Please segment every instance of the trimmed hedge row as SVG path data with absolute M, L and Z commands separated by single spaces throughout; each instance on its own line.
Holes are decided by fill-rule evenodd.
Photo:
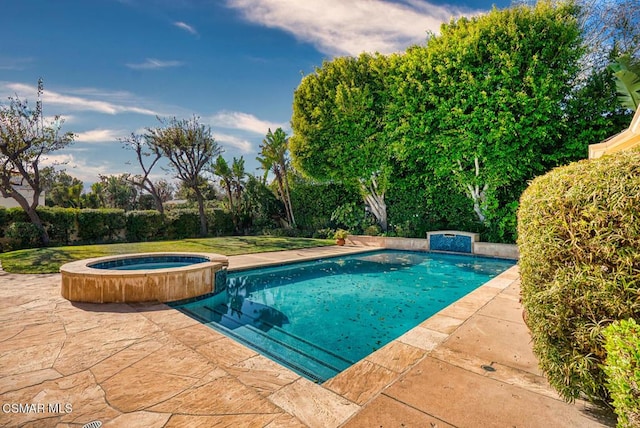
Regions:
M 170 239 L 181 239 L 199 236 L 199 215 L 197 209 L 175 209 L 167 211 L 164 221 L 158 211 L 150 210 L 126 212 L 120 209 L 81 209 L 52 207 L 38 207 L 37 211 L 50 237 L 51 245 L 66 245 L 79 243 L 134 242 Z M 24 248 L 31 248 L 39 246 L 39 232 L 36 226 L 30 223 L 28 218 L 21 208 L 13 208 L 7 209 L 0 207 L 0 251 L 9 251 Z M 221 210 L 207 210 L 207 218 L 210 235 L 219 236 L 231 234 L 234 230 L 230 214 Z
M 518 242 L 520 253 L 521 295 L 533 341 L 533 348 L 549 381 L 564 398 L 570 401 L 583 394 L 593 400 L 609 400 L 603 367 L 606 355 L 602 330 L 615 320 L 632 318 L 640 319 L 640 150 L 633 150 L 598 159 L 582 161 L 558 168 L 534 180 L 522 196 L 518 217 Z

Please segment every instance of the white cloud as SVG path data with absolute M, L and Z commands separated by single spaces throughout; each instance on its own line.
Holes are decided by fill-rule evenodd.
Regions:
M 412 44 L 421 43 L 426 39 L 427 31 L 437 32 L 442 23 L 462 14 L 463 10 L 447 6 L 434 5 L 421 0 L 406 0 L 402 2 L 394 2 L 382 0 L 319 0 L 311 1 L 289 0 L 227 0 L 228 6 L 241 12 L 245 19 L 264 26 L 283 30 L 293 35 L 299 40 L 313 44 L 318 50 L 331 55 L 358 55 L 363 52 L 389 53 L 402 51 Z
M 219 133 L 214 133 L 215 140 L 223 146 L 230 146 L 239 149 L 243 153 L 250 153 L 253 149 L 252 144 L 248 141 L 238 137 L 231 135 Z
M 147 108 L 91 98 L 95 97 L 110 98 L 106 95 L 113 95 L 114 98 L 120 101 L 125 101 L 125 93 L 116 93 L 110 94 L 93 90 L 78 90 L 82 94 L 84 91 L 88 96 L 67 95 L 45 89 L 42 96 L 42 100 L 46 106 L 51 104 L 65 107 L 77 111 L 92 111 L 112 115 L 124 113 L 132 113 L 155 116 L 162 116 L 162 114 L 156 111 Z M 20 83 L 7 83 L 3 86 L 9 90 L 10 95 L 17 94 L 24 99 L 32 99 L 37 93 L 36 87 Z M 0 92 L 4 92 L 4 88 L 0 88 Z M 27 96 L 19 95 L 27 93 Z
M 196 29 L 192 26 L 184 22 L 180 21 L 177 21 L 173 23 L 173 25 L 183 30 L 188 32 L 193 35 L 198 35 L 198 33 Z
M 127 132 L 122 130 L 108 129 L 95 129 L 93 130 L 76 133 L 74 140 L 76 142 L 93 143 L 106 142 L 114 142 L 123 137 L 127 135 Z
M 0 57 L 0 70 L 23 70 L 32 63 L 34 62 L 33 58 L 25 57 Z
M 77 157 L 72 153 L 61 153 L 53 155 L 49 155 L 42 162 L 42 166 L 55 166 L 57 170 L 64 170 L 70 175 L 84 182 L 85 190 L 89 190 L 88 187 L 93 183 L 99 181 L 99 175 L 116 175 L 128 172 L 132 172 L 130 165 L 115 164 L 109 160 L 103 159 L 87 158 L 85 153 L 78 151 L 75 153 L 82 153 L 82 157 Z
M 212 126 L 246 131 L 262 135 L 266 135 L 269 129 L 273 131 L 279 127 L 286 129 L 288 128 L 287 124 L 266 121 L 258 118 L 248 113 L 223 111 L 212 116 L 210 119 Z
M 140 63 L 129 63 L 125 65 L 128 67 L 134 69 L 158 69 L 174 67 L 178 67 L 183 65 L 183 63 L 179 61 L 164 61 L 152 58 L 147 58 L 144 62 Z

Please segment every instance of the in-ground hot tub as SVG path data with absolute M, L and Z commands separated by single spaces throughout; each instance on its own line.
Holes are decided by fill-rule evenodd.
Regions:
M 82 260 L 65 264 L 59 268 L 62 276 L 61 295 L 70 301 L 95 303 L 156 301 L 165 302 L 191 298 L 220 291 L 226 287 L 226 270 L 229 262 L 226 256 L 210 253 L 142 253 L 95 258 Z

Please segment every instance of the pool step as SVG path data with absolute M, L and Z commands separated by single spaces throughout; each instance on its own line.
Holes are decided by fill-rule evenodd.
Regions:
M 254 349 L 279 363 L 288 367 L 314 381 L 320 383 L 334 376 L 354 363 L 336 354 L 330 350 L 325 349 L 286 331 L 276 325 L 266 325 L 262 319 L 260 324 L 265 331 L 245 321 L 250 320 L 257 321 L 257 319 L 246 314 L 242 314 L 242 318 L 228 315 L 226 306 L 219 307 L 202 306 L 190 308 L 178 308 L 184 313 L 212 327 Z

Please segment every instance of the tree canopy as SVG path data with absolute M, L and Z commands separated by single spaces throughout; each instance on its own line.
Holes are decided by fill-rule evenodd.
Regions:
M 386 229 L 386 206 L 384 202 L 385 181 L 389 166 L 388 143 L 384 129 L 384 112 L 388 93 L 385 89 L 388 57 L 380 55 L 361 54 L 358 58 L 348 57 L 338 57 L 331 61 L 326 61 L 314 73 L 304 77 L 294 94 L 292 125 L 294 135 L 290 138 L 290 149 L 295 167 L 313 179 L 359 182 L 363 188 L 364 196 L 382 227 Z
M 575 140 L 565 138 L 570 127 L 567 103 L 571 98 L 583 52 L 578 10 L 573 3 L 538 2 L 535 6 L 520 5 L 472 18 L 462 18 L 443 25 L 439 35 L 430 35 L 425 45 L 412 47 L 402 54 L 337 58 L 326 62 L 312 74 L 303 78 L 294 95 L 291 147 L 294 165 L 314 179 L 369 182 L 364 194 L 378 196 L 383 207 L 385 192 L 421 195 L 432 200 L 442 192 L 456 200 L 455 192 L 465 196 L 480 228 L 499 227 L 512 231 L 500 239 L 513 240 L 517 201 L 528 180 L 561 163 L 579 158 L 591 141 L 577 145 Z
M 214 158 L 222 153 L 222 149 L 213 137 L 210 127 L 200 124 L 198 116 L 193 118 L 179 120 L 175 118 L 171 120 L 159 119 L 163 126 L 155 128 L 148 128 L 145 137 L 152 150 L 160 152 L 166 157 L 175 176 L 187 187 L 193 190 L 198 204 L 200 219 L 200 232 L 203 237 L 207 235 L 207 222 L 204 207 L 204 199 L 201 188 L 202 174 Z
M 491 205 L 497 202 L 497 191 L 502 187 L 516 187 L 521 191 L 526 181 L 556 165 L 563 152 L 562 130 L 566 125 L 563 105 L 578 71 L 578 61 L 581 55 L 579 29 L 572 6 L 552 6 L 548 3 L 540 3 L 534 7 L 514 7 L 471 19 L 463 18 L 442 26 L 441 34 L 430 38 L 426 46 L 412 50 L 400 60 L 407 63 L 407 75 L 402 75 L 396 94 L 401 107 L 418 102 L 409 112 L 413 115 L 416 108 L 429 107 L 424 113 L 422 134 L 403 139 L 409 145 L 408 152 L 429 145 L 436 151 L 431 157 L 431 164 L 438 177 L 451 176 L 471 200 L 479 221 L 485 223 L 489 220 Z M 411 120 L 406 114 L 402 119 Z

